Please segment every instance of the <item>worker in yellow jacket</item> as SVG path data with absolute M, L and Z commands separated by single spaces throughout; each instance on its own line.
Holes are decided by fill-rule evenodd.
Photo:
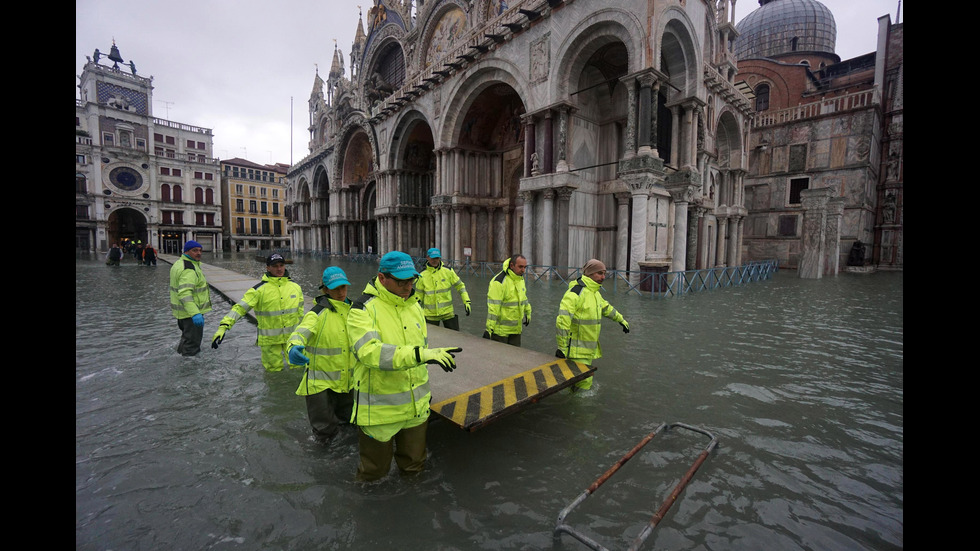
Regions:
M 520 347 L 523 326 L 529 326 L 532 308 L 527 298 L 524 276 L 528 263 L 527 259 L 522 254 L 516 254 L 504 261 L 501 271 L 492 278 L 488 288 L 487 303 L 488 311 L 485 331 L 483 337 Z
M 442 262 L 440 249 L 431 247 L 427 252 L 427 263 L 415 285 L 415 290 L 420 296 L 420 301 L 427 323 L 438 326 L 441 322 L 447 329 L 459 330 L 459 320 L 454 311 L 451 289 L 455 289 L 464 303 L 465 312 L 468 317 L 471 311 L 470 298 L 466 290 L 465 285 L 453 269 L 447 266 Z
M 190 240 L 185 243 L 182 256 L 175 261 L 171 268 L 169 281 L 171 310 L 181 331 L 181 335 L 177 348 L 178 353 L 184 356 L 192 356 L 199 353 L 202 340 L 205 320 L 203 314 L 211 311 L 210 289 L 200 265 L 202 254 L 202 246 L 194 240 Z
M 393 458 L 403 475 L 423 470 L 426 457 L 426 431 L 431 397 L 427 364 L 439 365 L 446 373 L 456 369 L 454 355 L 460 348 L 428 348 L 427 325 L 413 285 L 419 275 L 410 256 L 400 251 L 391 251 L 381 258 L 378 275 L 367 284 L 361 297 L 355 300 L 348 316 L 348 337 L 356 360 L 354 367 L 354 410 L 351 421 L 359 427 L 359 463 L 356 475 L 358 481 L 372 481 L 383 477 L 388 473 Z
M 290 336 L 288 357 L 291 364 L 308 366 L 296 394 L 305 397 L 309 420 L 316 440 L 325 443 L 337 435 L 340 425 L 349 424 L 353 405 L 353 382 L 352 371 L 354 359 L 347 334 L 347 320 L 352 302 L 347 296 L 350 284 L 344 271 L 338 267 L 330 266 L 323 271 L 320 290 L 324 293 L 316 298 L 316 303 L 305 316 Z
M 304 299 L 301 287 L 290 279 L 285 266 L 285 260 L 281 254 L 273 253 L 267 259 L 267 271 L 260 282 L 245 292 L 243 297 L 219 323 L 219 327 L 212 339 L 212 348 L 217 349 L 223 340 L 226 332 L 240 319 L 253 310 L 257 323 L 257 335 L 256 344 L 260 347 L 262 364 L 268 372 L 279 372 L 285 367 L 293 367 L 288 361 L 286 346 L 290 335 L 303 315 Z
M 606 274 L 606 266 L 598 259 L 590 259 L 583 268 L 583 276 L 569 282 L 569 288 L 562 298 L 556 320 L 556 335 L 557 345 L 556 358 L 566 358 L 588 365 L 602 356 L 599 340 L 602 316 L 608 318 L 622 325 L 624 333 L 629 333 L 629 324 L 619 312 L 601 296 L 601 286 Z M 591 376 L 575 383 L 572 388 L 573 392 L 579 389 L 584 390 L 590 389 L 594 378 Z

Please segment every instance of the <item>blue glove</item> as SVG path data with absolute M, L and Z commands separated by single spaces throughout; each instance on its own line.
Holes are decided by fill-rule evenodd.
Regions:
M 305 346 L 301 345 L 296 345 L 289 349 L 288 356 L 289 362 L 294 365 L 305 365 L 309 363 L 310 359 L 301 352 L 305 350 Z
M 204 316 L 199 313 L 194 315 L 191 318 L 194 325 L 199 327 L 203 327 L 205 323 Z

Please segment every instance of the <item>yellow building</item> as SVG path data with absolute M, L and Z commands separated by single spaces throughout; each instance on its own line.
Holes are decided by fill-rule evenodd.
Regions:
M 260 165 L 241 158 L 221 160 L 221 188 L 225 239 L 224 249 L 237 251 L 286 249 L 290 248 L 290 237 L 286 229 L 284 213 L 287 164 Z

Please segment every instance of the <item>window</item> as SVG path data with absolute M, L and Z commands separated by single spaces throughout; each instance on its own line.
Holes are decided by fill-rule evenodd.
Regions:
M 204 213 L 195 213 L 195 225 L 201 226 L 204 225 L 205 220 Z
M 205 216 L 205 221 L 207 226 L 214 226 L 214 214 L 212 213 L 206 213 Z
M 173 202 L 179 203 L 182 202 L 182 189 L 180 185 L 176 185 L 172 187 L 173 191 Z
M 163 147 L 159 146 L 155 146 L 154 150 L 154 154 L 158 156 L 162 156 L 164 155 L 164 151 Z
M 268 202 L 262 201 L 260 204 L 260 212 L 263 214 L 268 214 L 267 203 Z
M 249 195 L 251 196 L 255 196 L 256 194 L 256 190 L 255 186 L 249 186 Z
M 239 217 L 237 218 L 236 219 L 236 233 L 240 234 L 244 233 L 245 226 L 244 221 L 245 220 L 243 217 Z
M 272 192 L 272 198 L 274 199 L 278 199 L 278 189 L 273 189 Z
M 170 185 L 166 184 L 162 184 L 160 187 L 161 199 L 162 202 L 171 202 L 171 194 Z
M 253 200 L 249 202 L 249 212 L 252 213 L 257 213 L 257 202 Z
M 274 215 L 278 215 L 279 213 L 279 204 L 277 203 L 272 203 L 272 212 Z
M 274 232 L 273 233 L 278 236 L 283 234 L 282 233 L 282 224 L 280 220 L 274 220 L 273 223 Z
M 194 174 L 194 178 L 197 179 L 202 179 L 203 177 L 203 173 L 200 171 L 195 171 Z
M 181 211 L 175 211 L 173 212 L 174 224 L 178 225 L 182 225 L 184 224 L 183 217 L 183 212 Z
M 114 144 L 114 135 L 111 133 L 104 133 L 103 136 L 103 145 L 109 146 L 113 146 Z
M 172 171 L 172 175 L 175 176 L 179 177 L 182 176 L 182 170 L 180 169 L 174 168 Z
M 250 233 L 254 235 L 258 233 L 257 230 L 257 219 L 251 217 L 250 222 Z
M 146 143 L 145 139 L 139 138 L 138 138 L 134 141 L 136 141 L 136 146 L 137 148 L 142 150 L 146 150 Z
M 195 141 L 193 140 L 188 139 L 186 143 L 186 147 L 189 149 L 196 149 Z
M 206 149 L 205 143 L 203 142 L 197 142 L 197 149 L 204 150 Z
M 267 189 L 264 187 L 260 189 L 260 196 L 264 198 L 267 196 Z
M 172 212 L 170 211 L 161 211 L 161 215 L 162 219 L 160 223 L 170 225 L 172 224 Z
M 78 155 L 77 153 L 76 158 L 76 163 L 79 164 L 85 164 L 85 155 Z
M 236 183 L 235 188 L 236 195 L 242 195 L 243 193 L 243 187 L 241 184 L 237 184 Z
M 243 212 L 244 210 L 244 203 L 243 199 L 236 199 L 236 212 Z
M 156 142 L 160 142 L 162 143 L 164 141 L 163 136 L 162 134 L 158 133 L 154 133 L 154 141 Z
M 89 213 L 88 215 L 89 210 L 87 205 L 76 205 L 75 210 L 76 208 L 76 219 L 89 219 Z
M 86 177 L 82 174 L 76 173 L 76 193 L 87 193 Z
M 770 91 L 770 86 L 767 84 L 760 84 L 755 91 L 756 98 L 755 109 L 758 113 L 769 109 Z
M 205 203 L 211 205 L 215 204 L 214 203 L 214 190 L 209 188 L 205 192 Z
M 213 181 L 213 174 L 211 173 L 205 173 L 204 178 L 205 180 L 209 181 Z M 198 159 L 203 162 L 206 159 L 202 156 Z
M 808 189 L 809 178 L 795 178 L 790 180 L 790 187 L 789 204 L 801 204 L 801 192 L 806 189 Z
M 172 136 L 166 136 L 165 139 L 166 144 L 171 145 L 176 145 L 175 138 Z
M 194 191 L 195 198 L 194 202 L 197 204 L 203 204 L 204 200 L 204 192 L 202 188 L 196 187 Z
M 160 174 L 163 175 L 170 175 L 170 168 L 166 167 L 160 167 Z

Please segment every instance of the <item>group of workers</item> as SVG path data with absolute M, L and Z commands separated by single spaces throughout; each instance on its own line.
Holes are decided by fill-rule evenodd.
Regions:
M 257 340 L 264 368 L 270 372 L 299 367 L 306 368 L 296 394 L 304 397 L 315 440 L 329 442 L 345 423 L 358 428 L 359 460 L 355 479 L 369 482 L 386 476 L 393 460 L 404 474 L 422 471 L 426 458 L 426 437 L 430 400 L 428 365 L 435 365 L 450 373 L 456 369 L 455 355 L 463 350 L 459 347 L 429 348 L 427 325 L 441 325 L 459 331 L 459 322 L 453 306 L 452 289 L 460 295 L 467 317 L 471 312 L 471 300 L 462 281 L 452 268 L 443 264 L 439 248 L 430 248 L 421 274 L 409 254 L 394 250 L 381 257 L 377 274 L 356 298 L 349 297 L 350 283 L 343 269 L 332 265 L 324 270 L 314 306 L 303 315 L 304 300 L 301 286 L 290 280 L 283 256 L 274 253 L 267 258 L 267 272 L 220 321 L 210 345 L 216 350 L 237 321 L 252 311 L 257 321 Z M 570 282 L 556 317 L 557 356 L 589 365 L 602 354 L 598 343 L 601 317 L 612 319 L 629 332 L 629 323 L 599 293 L 607 270 L 602 262 L 594 259 L 587 261 L 582 276 Z M 177 352 L 188 357 L 200 352 L 205 314 L 212 309 L 209 287 L 200 265 L 202 249 L 198 242 L 188 241 L 180 258 L 172 266 L 170 278 L 171 309 L 181 331 Z M 524 276 L 529 261 L 518 253 L 505 260 L 501 270 L 491 281 L 488 290 L 485 338 L 520 347 L 522 331 L 531 321 L 531 306 L 527 298 Z M 591 388 L 591 377 L 577 382 L 573 390 Z

